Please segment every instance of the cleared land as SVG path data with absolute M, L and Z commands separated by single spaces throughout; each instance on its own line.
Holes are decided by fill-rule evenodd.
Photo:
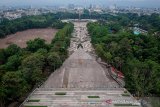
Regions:
M 18 32 L 14 34 L 8 35 L 6 38 L 0 39 L 0 48 L 5 48 L 9 45 L 14 43 L 15 44 L 16 44 L 22 48 L 26 47 L 26 42 L 30 40 L 32 40 L 36 38 L 41 38 L 47 41 L 46 42 L 46 43 L 50 43 L 52 39 L 53 39 L 55 35 L 58 30 L 56 29 L 48 28 L 44 28 L 42 29 L 31 29 L 20 32 Z

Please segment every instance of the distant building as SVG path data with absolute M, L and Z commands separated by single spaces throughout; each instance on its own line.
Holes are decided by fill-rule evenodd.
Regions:
M 116 4 L 112 5 L 109 7 L 109 8 L 112 13 L 118 13 Z
M 147 31 L 137 27 L 134 27 L 133 29 L 133 33 L 136 35 L 143 34 L 147 34 L 149 32 Z
M 94 9 L 93 11 L 98 13 L 102 13 L 103 11 L 100 9 Z
M 6 12 L 4 15 L 4 17 L 10 20 L 14 19 L 19 18 L 21 17 L 21 13 L 15 12 Z

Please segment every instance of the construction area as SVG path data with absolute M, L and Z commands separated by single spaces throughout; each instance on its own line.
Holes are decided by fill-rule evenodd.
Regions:
M 95 56 L 94 50 L 91 44 L 91 40 L 87 31 L 87 27 L 86 26 L 88 22 L 89 21 L 75 21 L 74 24 L 74 32 L 73 32 L 70 46 L 68 50 L 70 54 L 69 58 L 64 62 L 62 66 L 50 75 L 49 77 L 42 86 L 34 90 L 28 97 L 24 102 L 22 107 L 133 107 L 131 106 L 137 107 L 141 107 L 140 102 L 139 102 L 124 88 L 110 75 L 109 68 L 105 67 L 97 61 L 96 54 Z

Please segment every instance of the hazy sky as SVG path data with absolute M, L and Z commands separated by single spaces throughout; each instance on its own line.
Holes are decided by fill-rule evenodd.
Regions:
M 118 6 L 131 6 L 146 7 L 159 7 L 160 9 L 160 0 L 0 0 L 0 5 L 3 6 L 1 5 L 9 6 L 14 5 L 12 6 L 23 5 L 33 5 L 37 6 L 40 5 L 38 6 L 47 5 L 56 5 L 58 4 L 62 5 L 60 4 L 66 5 L 70 3 L 78 4 L 83 5 L 96 4 L 100 5 L 107 6 L 115 4 Z

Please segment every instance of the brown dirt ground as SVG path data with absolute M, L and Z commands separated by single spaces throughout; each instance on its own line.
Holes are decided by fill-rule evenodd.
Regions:
M 55 35 L 58 30 L 56 29 L 49 28 L 45 28 L 43 29 L 31 29 L 19 32 L 18 32 L 14 34 L 9 35 L 5 38 L 0 39 L 0 48 L 5 48 L 9 45 L 14 43 L 15 44 L 16 44 L 22 48 L 26 47 L 26 42 L 30 40 L 32 40 L 36 38 L 41 38 L 47 41 L 45 42 L 47 43 L 51 43 L 51 41 L 54 37 Z

